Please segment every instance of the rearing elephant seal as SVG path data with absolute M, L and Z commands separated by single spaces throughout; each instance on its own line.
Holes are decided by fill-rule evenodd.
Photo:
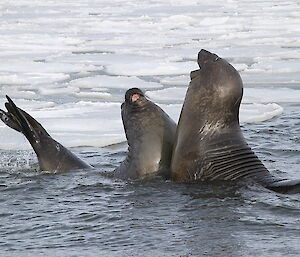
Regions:
M 130 88 L 125 95 L 125 101 L 121 107 L 121 114 L 128 145 L 128 153 L 126 158 L 115 171 L 115 175 L 120 178 L 133 179 L 144 177 L 151 175 L 162 175 L 168 177 L 170 174 L 170 168 L 171 158 L 176 129 L 176 123 L 158 106 L 146 98 L 143 92 L 137 88 Z
M 188 88 L 178 124 L 171 166 L 171 176 L 173 180 L 187 182 L 194 181 L 235 180 L 243 178 L 250 178 L 268 188 L 281 192 L 289 192 L 291 193 L 300 192 L 300 180 L 291 181 L 278 179 L 272 176 L 248 145 L 245 140 L 239 125 L 239 109 L 243 93 L 243 84 L 239 73 L 225 60 L 203 49 L 198 53 L 198 62 L 200 69 L 195 71 L 191 72 L 191 81 Z
M 8 126 L 17 131 L 23 133 L 33 148 L 37 156 L 39 163 L 40 169 L 43 171 L 57 172 L 73 170 L 79 169 L 90 168 L 90 166 L 86 163 L 80 159 L 74 154 L 62 145 L 53 139 L 42 126 L 41 124 L 37 122 L 34 118 L 24 111 L 16 106 L 12 100 L 6 95 L 8 101 L 5 105 L 7 109 L 7 112 L 0 110 L 0 117 L 3 122 Z

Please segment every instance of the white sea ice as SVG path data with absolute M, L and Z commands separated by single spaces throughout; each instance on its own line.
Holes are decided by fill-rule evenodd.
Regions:
M 153 91 L 147 91 L 146 94 L 152 101 L 168 101 L 169 103 L 170 99 L 172 101 L 183 101 L 187 88 L 181 87 L 175 87 L 171 88 L 167 88 L 159 90 Z
M 133 63 L 129 65 L 125 62 L 121 62 L 111 65 L 107 67 L 107 72 L 111 74 L 118 75 L 126 75 L 131 76 L 133 75 L 138 76 L 142 76 L 165 75 L 174 75 L 189 74 L 190 71 L 198 68 L 195 62 L 179 62 L 159 61 L 152 62 Z
M 256 86 L 258 87 L 252 88 L 248 87 L 244 88 L 242 103 L 300 103 L 300 89 L 287 88 L 279 87 L 266 87 L 262 86 L 260 87 Z M 187 90 L 187 87 L 171 87 L 163 89 L 158 90 L 148 91 L 147 90 L 146 95 L 154 101 L 169 101 L 167 102 L 174 101 L 183 101 L 185 94 Z
M 299 103 L 300 101 L 300 89 L 287 88 L 275 87 L 266 87 L 260 86 L 262 87 L 249 88 L 245 88 L 244 91 L 244 97 L 242 101 L 242 103 Z
M 124 89 L 128 89 L 132 87 L 137 87 L 145 89 L 148 88 L 158 88 L 162 87 L 162 85 L 156 82 L 151 82 L 142 80 L 135 76 L 116 76 L 98 75 L 98 76 L 83 78 L 78 79 L 74 80 L 69 83 L 70 86 L 75 86 L 79 88 L 104 88 L 111 89 L 109 88 Z
M 277 104 L 273 103 L 263 104 L 253 103 L 255 104 L 247 104 L 241 105 L 240 112 L 240 122 L 243 123 L 253 123 L 262 122 L 273 118 L 282 114 L 283 112 L 283 108 Z
M 21 101 L 19 106 L 29 107 L 25 110 L 33 110 L 28 112 L 41 123 L 53 137 L 67 147 L 89 146 L 100 147 L 125 141 L 125 136 L 120 115 L 120 103 L 106 103 L 83 101 L 68 104 L 58 105 L 54 105 L 51 103 L 45 103 Z M 240 119 L 242 123 L 260 122 L 272 118 L 281 114 L 283 110 L 278 104 L 261 104 L 253 103 L 251 104 L 242 104 L 240 112 Z M 11 149 L 30 148 L 29 144 L 26 144 L 20 148 L 17 144 L 25 142 L 20 140 L 20 136 L 15 136 L 19 132 L 11 132 L 11 129 L 2 124 L 0 126 L 0 133 L 8 135 L 0 142 L 0 148 Z M 159 104 L 177 123 L 182 105 L 183 104 Z M 38 105 L 40 108 L 36 108 Z
M 1 1 L 0 31 L 0 104 L 3 109 L 6 94 L 12 97 L 15 102 L 39 120 L 52 135 L 67 146 L 80 146 L 89 145 L 98 147 L 123 141 L 125 137 L 120 116 L 120 105 L 123 100 L 125 90 L 131 87 L 138 87 L 144 90 L 151 100 L 158 103 L 177 122 L 188 84 L 190 71 L 197 69 L 197 53 L 203 48 L 216 53 L 221 57 L 227 59 L 240 73 L 245 85 L 244 94 L 240 115 L 241 122 L 263 122 L 282 113 L 281 103 L 299 103 L 300 75 L 300 38 L 300 6 L 296 0 L 282 2 L 278 0 L 252 1 L 247 0 L 233 1 L 214 0 L 209 2 L 193 0 L 153 0 L 149 1 L 119 0 L 114 1 L 74 0 L 45 0 L 41 1 L 23 0 L 14 1 L 5 0 Z M 0 149 L 21 149 L 27 141 L 0 122 Z

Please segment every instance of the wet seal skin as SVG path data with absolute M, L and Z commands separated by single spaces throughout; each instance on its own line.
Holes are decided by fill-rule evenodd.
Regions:
M 41 124 L 36 121 L 36 120 L 23 110 L 17 107 L 13 101 L 7 96 L 6 97 L 8 102 L 4 103 L 7 111 L 0 110 L 0 118 L 6 125 L 15 130 L 22 133 L 27 139 L 33 148 L 37 156 L 39 162 L 40 170 L 44 171 L 55 172 L 60 172 L 81 169 L 92 168 L 90 166 L 58 142 L 53 139 L 42 126 Z
M 177 128 L 171 166 L 171 178 L 175 181 L 183 182 L 202 181 L 223 181 L 227 180 L 231 181 L 243 179 L 249 179 L 261 184 L 270 189 L 283 193 L 296 193 L 300 192 L 300 180 L 284 180 L 273 177 L 251 149 L 243 136 L 239 123 L 239 109 L 243 94 L 243 84 L 240 76 L 236 69 L 225 60 L 214 54 L 202 49 L 198 55 L 198 62 L 200 69 L 191 72 L 191 80 L 185 98 Z
M 115 176 L 124 179 L 135 179 L 158 175 L 169 177 L 170 173 L 170 168 L 171 158 L 176 129 L 176 123 L 158 106 L 148 99 L 140 89 L 136 88 L 130 88 L 125 94 L 125 100 L 122 104 L 121 109 L 121 114 L 128 145 L 128 150 L 127 157 L 115 171 Z

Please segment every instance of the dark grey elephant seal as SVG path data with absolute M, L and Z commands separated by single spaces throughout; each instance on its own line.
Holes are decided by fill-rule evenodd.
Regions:
M 7 112 L 0 110 L 0 117 L 3 122 L 8 126 L 17 131 L 23 133 L 33 148 L 37 156 L 39 163 L 40 168 L 42 171 L 59 172 L 79 169 L 90 168 L 90 166 L 79 158 L 66 148 L 52 138 L 42 126 L 41 124 L 37 122 L 34 118 L 24 111 L 16 106 L 12 100 L 6 95 L 8 101 L 5 105 L 7 109 Z
M 186 182 L 197 181 L 236 180 L 244 178 L 249 178 L 261 184 L 266 187 L 280 192 L 293 193 L 300 192 L 300 180 L 281 180 L 272 176 L 248 145 L 245 140 L 239 125 L 239 109 L 243 93 L 243 84 L 239 73 L 225 60 L 203 49 L 198 53 L 198 62 L 200 69 L 195 71 L 191 72 L 191 81 L 188 88 L 178 124 L 171 166 L 172 176 L 172 180 Z
M 166 177 L 170 175 L 170 168 L 171 158 L 176 129 L 176 123 L 158 106 L 146 98 L 143 92 L 137 88 L 130 88 L 125 95 L 125 100 L 121 107 L 121 114 L 128 145 L 128 153 L 126 158 L 115 171 L 115 176 L 125 179 L 134 179 L 154 175 L 162 175 Z

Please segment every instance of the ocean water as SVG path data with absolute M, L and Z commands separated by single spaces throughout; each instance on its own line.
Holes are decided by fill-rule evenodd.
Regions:
M 300 145 L 300 4 L 297 0 L 283 1 L 276 0 L 256 1 L 215 0 L 207 2 L 196 0 L 147 0 L 139 1 L 45 0 L 41 1 L 23 0 L 2 0 L 0 6 L 0 108 L 4 108 L 5 95 L 9 95 L 15 103 L 41 122 L 52 136 L 96 168 L 91 170 L 52 174 L 38 171 L 37 159 L 26 139 L 20 134 L 0 123 L 0 256 L 231 256 L 300 256 L 300 196 L 277 194 L 254 184 L 180 184 L 158 178 L 144 181 L 121 181 L 108 178 L 105 174 L 116 168 L 126 155 L 126 142 L 120 115 L 120 107 L 127 89 L 137 87 L 143 89 L 151 100 L 158 104 L 177 122 L 189 80 L 189 72 L 197 68 L 197 53 L 203 48 L 216 53 L 230 62 L 240 73 L 244 82 L 244 96 L 241 107 L 240 118 L 245 138 L 272 174 L 285 178 L 300 178 Z

